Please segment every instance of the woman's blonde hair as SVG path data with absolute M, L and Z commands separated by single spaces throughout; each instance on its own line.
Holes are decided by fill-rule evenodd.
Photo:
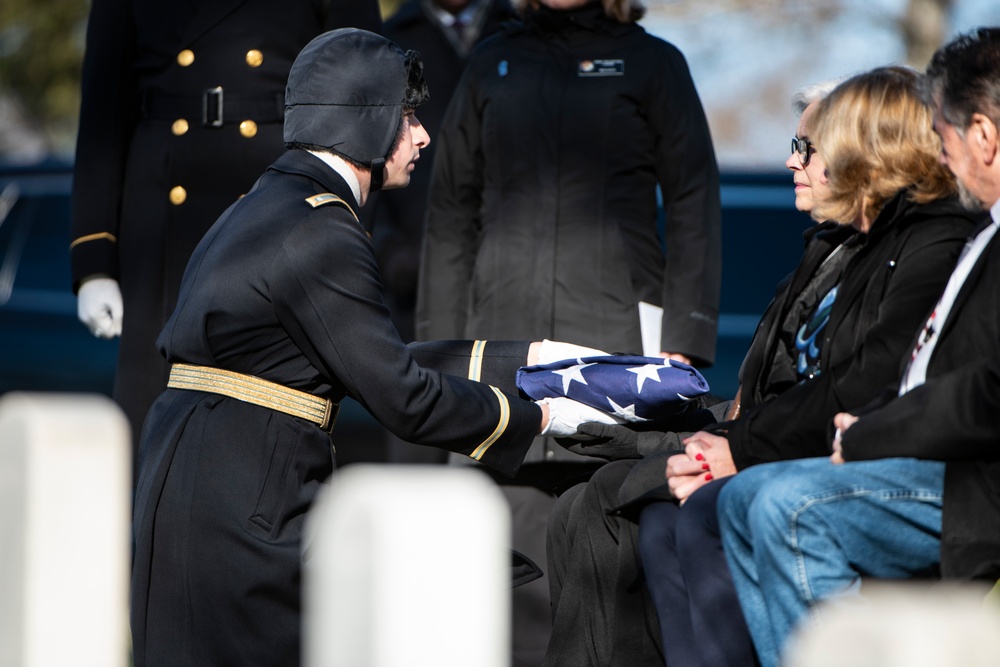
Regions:
M 640 0 L 600 0 L 608 17 L 621 23 L 627 23 L 636 22 L 644 16 L 646 9 Z M 515 0 L 514 4 L 518 10 L 523 12 L 526 7 L 538 9 L 540 5 L 539 0 Z
M 957 185 L 951 173 L 939 161 L 941 141 L 932 128 L 931 111 L 922 101 L 918 73 L 905 67 L 882 67 L 850 78 L 833 90 L 819 105 L 811 124 L 811 138 L 826 163 L 831 196 L 818 204 L 814 213 L 825 219 L 851 223 L 862 214 L 873 221 L 886 202 L 901 189 L 909 188 L 911 199 L 919 204 L 957 193 Z

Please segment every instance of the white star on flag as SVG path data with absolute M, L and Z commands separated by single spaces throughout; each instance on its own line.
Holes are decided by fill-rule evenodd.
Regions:
M 591 363 L 589 364 L 576 365 L 565 369 L 552 371 L 556 374 L 562 376 L 563 390 L 564 394 L 568 393 L 571 381 L 577 381 L 585 385 L 588 384 L 582 374 L 582 369 L 595 364 Z
M 624 407 L 617 404 L 614 400 L 607 396 L 607 399 L 612 408 L 612 414 L 625 420 L 632 423 L 639 422 L 650 421 L 635 414 L 635 404 Z
M 628 371 L 637 374 L 638 393 L 642 391 L 643 385 L 646 379 L 653 380 L 657 382 L 662 382 L 658 372 L 660 369 L 664 368 L 664 364 L 648 364 L 643 366 L 632 368 L 627 368 Z

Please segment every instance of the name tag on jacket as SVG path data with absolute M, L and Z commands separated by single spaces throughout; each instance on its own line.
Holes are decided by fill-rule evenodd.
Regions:
M 597 60 L 581 60 L 578 64 L 578 76 L 585 77 L 624 76 L 624 60 L 620 59 L 599 59 Z

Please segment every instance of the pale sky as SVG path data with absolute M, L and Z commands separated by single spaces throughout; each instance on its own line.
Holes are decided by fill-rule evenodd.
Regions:
M 878 24 L 869 8 L 877 7 L 888 13 L 900 13 L 907 0 L 845 0 L 845 4 L 856 6 L 828 25 L 794 23 L 794 19 L 778 20 L 753 11 L 737 14 L 719 14 L 683 22 L 665 15 L 657 6 L 676 4 L 676 0 L 645 0 L 650 14 L 641 22 L 646 30 L 678 46 L 686 57 L 710 121 L 716 150 L 721 167 L 731 169 L 782 169 L 796 122 L 790 108 L 790 97 L 802 85 L 851 74 L 877 66 L 902 63 L 904 53 L 900 39 L 892 28 Z M 949 32 L 950 36 L 980 25 L 1000 25 L 1000 0 L 957 0 Z

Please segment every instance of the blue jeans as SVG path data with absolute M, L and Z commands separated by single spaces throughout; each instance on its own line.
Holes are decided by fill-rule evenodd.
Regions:
M 908 578 L 933 571 L 939 560 L 944 463 L 911 459 L 887 459 L 834 465 L 824 458 L 763 464 L 740 472 L 720 492 L 718 507 L 721 536 L 728 563 L 762 667 L 777 667 L 787 638 L 817 602 L 835 596 L 857 592 L 861 576 L 890 579 Z

